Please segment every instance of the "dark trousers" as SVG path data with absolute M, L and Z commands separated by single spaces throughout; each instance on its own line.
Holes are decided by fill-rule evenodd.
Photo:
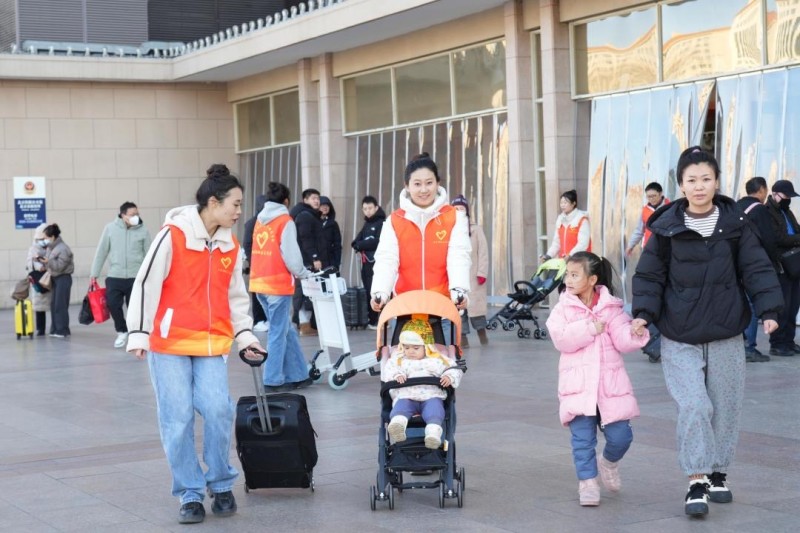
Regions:
M 367 293 L 368 300 L 371 300 L 371 288 L 373 277 L 374 262 L 362 262 L 361 274 L 363 285 Z M 372 310 L 371 306 L 368 306 L 368 320 L 370 325 L 376 326 L 378 323 L 379 313 Z
M 123 304 L 129 306 L 132 289 L 135 279 L 133 278 L 122 278 L 106 277 L 106 294 L 107 304 L 109 311 L 114 323 L 115 329 L 118 333 L 127 333 L 127 329 L 125 313 L 123 310 Z
M 253 318 L 254 325 L 260 322 L 267 322 L 267 317 L 263 308 L 259 302 L 257 298 L 256 293 L 251 293 L 251 306 Z
M 35 319 L 37 335 L 44 335 L 46 332 L 46 311 L 35 311 Z
M 774 349 L 793 349 L 796 330 L 796 318 L 800 305 L 800 281 L 791 278 L 784 274 L 778 274 L 778 278 L 781 286 L 784 300 L 784 307 L 778 318 L 778 329 L 770 335 L 770 346 Z
M 72 277 L 70 273 L 58 276 L 51 277 L 52 283 L 51 311 L 52 323 L 53 323 L 52 332 L 61 335 L 70 335 L 69 320 L 69 305 L 72 283 Z
M 297 325 L 299 325 L 299 312 L 305 301 L 305 297 L 302 292 L 302 288 L 299 280 L 296 285 L 295 292 L 292 298 L 292 322 Z M 310 322 L 310 326 L 316 329 L 316 322 L 313 308 L 309 301 L 308 304 L 309 310 L 311 313 Z

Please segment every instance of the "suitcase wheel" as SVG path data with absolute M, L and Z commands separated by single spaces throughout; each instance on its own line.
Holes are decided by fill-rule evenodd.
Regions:
M 21 334 L 16 334 L 17 341 L 18 340 L 22 339 L 21 338 Z

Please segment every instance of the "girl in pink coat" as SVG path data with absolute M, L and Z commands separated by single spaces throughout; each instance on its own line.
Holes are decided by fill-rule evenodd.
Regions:
M 637 351 L 648 342 L 649 335 L 645 327 L 632 328 L 630 317 L 623 310 L 623 301 L 613 296 L 612 267 L 607 260 L 589 252 L 578 252 L 568 258 L 564 283 L 566 288 L 547 320 L 547 327 L 556 348 L 560 351 L 558 393 L 560 404 L 560 419 L 563 425 L 569 426 L 572 436 L 573 457 L 579 482 L 580 505 L 597 506 L 600 500 L 600 490 L 597 478 L 599 474 L 604 486 L 611 491 L 618 491 L 621 487 L 618 465 L 633 440 L 630 419 L 640 414 L 630 380 L 624 368 L 621 352 Z M 598 462 L 596 457 L 597 433 L 598 425 L 605 436 L 606 444 Z

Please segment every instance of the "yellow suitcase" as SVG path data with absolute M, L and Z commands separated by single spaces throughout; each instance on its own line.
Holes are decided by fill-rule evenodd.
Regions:
M 26 299 L 27 300 L 18 300 L 15 306 L 15 325 L 17 340 L 24 336 L 27 336 L 33 339 L 35 325 L 34 324 L 34 317 L 32 304 L 30 300 Z

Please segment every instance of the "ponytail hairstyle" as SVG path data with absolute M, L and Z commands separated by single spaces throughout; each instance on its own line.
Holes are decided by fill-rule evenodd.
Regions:
M 232 189 L 238 188 L 244 192 L 244 188 L 240 181 L 234 176 L 230 172 L 227 166 L 223 164 L 212 164 L 206 172 L 207 177 L 201 184 L 196 193 L 196 199 L 201 211 L 206 208 L 211 197 L 215 198 L 221 203 L 229 194 Z
M 597 285 L 604 285 L 610 294 L 614 296 L 613 279 L 614 271 L 612 266 L 606 258 L 598 256 L 590 252 L 583 251 L 575 253 L 568 257 L 567 263 L 581 263 L 587 276 L 597 275 Z
M 281 183 L 275 182 L 271 182 L 267 185 L 266 196 L 266 201 L 281 204 L 287 204 L 290 197 L 290 192 L 287 186 Z
M 713 169 L 715 176 L 715 180 L 719 180 L 720 174 L 720 169 L 717 161 L 714 155 L 698 146 L 692 146 L 683 151 L 679 157 L 676 172 L 678 186 L 682 184 L 683 174 L 686 168 L 693 164 L 706 163 Z
M 413 157 L 406 167 L 404 177 L 404 181 L 407 186 L 409 183 L 411 174 L 417 170 L 424 168 L 430 170 L 434 175 L 438 184 L 441 181 L 438 173 L 438 169 L 435 163 L 431 158 L 429 152 L 423 152 L 418 155 Z

